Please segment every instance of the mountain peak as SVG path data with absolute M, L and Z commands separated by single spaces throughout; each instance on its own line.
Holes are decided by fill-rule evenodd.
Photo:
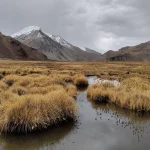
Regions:
M 93 52 L 93 51 L 89 53 L 90 52 L 83 51 L 79 48 L 78 47 L 71 44 L 60 36 L 58 35 L 53 35 L 42 31 L 41 28 L 35 26 L 31 26 L 24 29 L 13 35 L 15 39 L 35 49 L 37 49 L 47 56 L 47 58 L 52 60 L 71 61 L 92 61 L 96 59 L 97 58 L 101 58 L 101 56 L 94 53 Z
M 40 27 L 36 26 L 31 26 L 27 27 L 20 31 L 12 35 L 12 37 L 16 37 L 22 35 L 27 35 L 31 33 L 33 31 L 40 31 L 42 29 Z

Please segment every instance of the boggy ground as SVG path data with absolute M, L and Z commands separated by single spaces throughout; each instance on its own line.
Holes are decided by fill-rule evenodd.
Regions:
M 150 81 L 150 63 L 126 63 L 122 62 L 118 63 L 102 62 L 83 63 L 77 62 L 42 62 L 14 61 L 10 61 L 0 60 L 0 110 L 1 114 L 0 119 L 0 127 L 1 131 L 6 132 L 24 132 L 36 130 L 45 128 L 59 123 L 70 118 L 74 119 L 77 111 L 77 106 L 74 98 L 76 97 L 76 86 L 87 86 L 87 80 L 85 75 L 96 75 L 101 78 L 106 79 L 115 79 L 123 83 L 120 87 L 109 86 L 104 88 L 108 89 L 114 93 L 120 93 L 117 95 L 113 96 L 113 100 L 119 104 L 123 104 L 123 106 L 127 106 L 133 109 L 133 108 L 143 110 L 149 110 L 150 106 L 149 102 L 150 98 L 148 93 L 149 87 L 148 85 Z M 100 89 L 102 85 L 94 85 L 94 90 L 90 86 L 88 90 L 93 94 L 91 91 L 95 92 L 95 87 Z M 133 94 L 132 98 L 132 102 L 130 98 L 129 94 Z M 129 84 L 133 78 L 134 84 Z M 135 104 L 138 96 L 138 105 Z M 137 83 L 143 83 L 140 87 Z M 129 96 L 127 97 L 124 96 L 124 93 Z M 141 94 L 143 99 L 141 101 Z M 100 98 L 104 95 L 100 95 Z M 135 95 L 138 93 L 140 95 Z M 122 97 L 124 101 L 122 102 Z
M 148 80 L 138 77 L 130 77 L 124 80 L 123 80 L 119 86 L 116 86 L 111 83 L 106 83 L 91 85 L 88 89 L 87 93 L 89 98 L 94 101 L 99 102 L 110 102 L 118 105 L 121 107 L 128 109 L 135 110 L 133 111 L 149 112 L 150 110 L 150 85 Z
M 43 68 L 37 68 L 42 72 L 36 71 L 38 70 L 34 71 L 35 68 L 30 61 L 28 65 L 23 67 L 22 64 L 26 62 L 20 62 L 16 65 L 11 62 L 7 61 L 5 67 L 4 63 L 1 68 L 2 72 L 1 71 L 0 90 L 0 114 L 1 112 L 0 121 L 0 128 L 1 132 L 27 132 L 35 130 L 39 130 L 53 126 L 70 119 L 75 119 L 76 114 L 77 110 L 77 105 L 75 99 L 77 92 L 76 86 L 87 85 L 88 83 L 87 79 L 84 75 L 80 74 L 72 75 L 60 73 L 55 72 L 48 74 L 49 69 L 47 69 L 47 73 Z M 10 65 L 9 70 L 7 67 Z M 20 72 L 18 72 L 20 66 Z M 30 69 L 28 70 L 29 65 Z M 13 70 L 16 68 L 17 70 Z

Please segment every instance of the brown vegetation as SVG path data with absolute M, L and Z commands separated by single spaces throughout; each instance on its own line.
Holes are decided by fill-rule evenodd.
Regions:
M 16 95 L 14 97 L 13 95 L 2 104 L 1 103 L 0 112 L 1 110 L 0 125 L 1 131 L 8 132 L 12 132 L 16 131 L 21 132 L 33 131 L 34 130 L 46 128 L 51 125 L 57 124 L 68 119 L 69 118 L 74 118 L 74 117 L 76 110 L 76 104 L 74 100 L 64 91 L 63 90 L 59 90 L 57 91 L 53 91 L 45 95 L 35 94 L 37 95 L 25 95 L 20 97 Z
M 88 97 L 92 100 L 99 102 L 109 102 L 114 103 L 120 106 L 121 107 L 137 111 L 150 111 L 150 87 L 149 82 L 148 80 L 137 77 L 133 77 L 131 78 L 125 79 L 121 84 L 120 86 L 116 87 L 114 85 L 110 84 L 101 84 L 91 85 L 88 89 Z
M 50 126 L 58 124 L 68 119 L 74 119 L 77 109 L 76 101 L 72 98 L 76 96 L 76 86 L 67 83 L 67 80 L 64 80 L 65 75 L 58 74 L 54 74 L 50 76 L 42 75 L 28 75 L 24 76 L 14 75 L 8 75 L 0 81 L 0 110 L 1 114 L 0 119 L 0 130 L 3 132 L 26 132 L 46 128 Z
M 75 85 L 87 85 L 88 83 L 85 75 L 96 75 L 103 79 L 116 79 L 122 83 L 119 87 L 115 87 L 109 84 L 93 85 L 89 87 L 88 92 L 89 97 L 93 100 L 99 100 L 103 101 L 104 99 L 112 102 L 125 108 L 136 110 L 142 110 L 149 111 L 150 107 L 150 102 L 149 104 L 150 96 L 149 86 L 150 78 L 150 63 L 134 63 L 122 62 L 118 63 L 114 62 L 112 63 L 106 62 L 108 63 L 95 62 L 89 63 L 69 62 L 44 62 L 12 61 L 8 61 L 0 60 L 0 110 L 1 114 L 0 119 L 0 127 L 1 131 L 5 132 L 24 131 L 30 131 L 45 128 L 52 125 L 57 124 L 64 120 L 68 118 L 74 118 L 76 113 L 76 103 L 74 99 L 72 99 L 76 97 L 77 90 Z
M 74 84 L 79 87 L 81 87 L 88 86 L 88 82 L 87 78 L 83 75 L 78 75 L 74 77 Z

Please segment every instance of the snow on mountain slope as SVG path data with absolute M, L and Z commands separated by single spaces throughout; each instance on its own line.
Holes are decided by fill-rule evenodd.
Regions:
M 32 32 L 35 31 L 39 31 L 42 29 L 40 27 L 36 26 L 30 26 L 28 27 L 27 27 L 20 31 L 10 36 L 14 37 L 12 38 L 18 37 L 22 35 L 28 35 Z M 53 40 L 58 43 L 66 47 L 72 48 L 71 47 L 72 45 L 65 40 L 59 36 L 57 36 L 45 33 L 47 35 Z M 41 35 L 39 32 L 38 37 L 41 37 Z
M 37 26 L 31 26 L 27 27 L 20 31 L 12 35 L 13 39 L 14 38 L 24 35 L 26 36 L 35 31 L 41 31 L 41 28 Z M 69 43 L 61 37 L 60 36 L 56 36 L 54 35 L 48 34 L 42 31 L 43 33 L 47 35 L 53 40 L 58 43 L 67 48 L 70 48 L 75 47 L 73 45 Z M 86 51 L 87 51 L 88 48 L 83 47 L 79 47 L 81 50 Z M 41 33 L 39 32 L 37 36 L 37 37 L 41 38 L 39 37 L 42 37 Z
M 47 34 L 49 37 L 58 43 L 66 47 L 67 47 L 71 48 L 72 45 L 65 40 L 59 36 L 55 36 L 53 35 Z
M 81 50 L 86 51 L 86 48 L 84 47 L 79 47 Z
M 14 38 L 18 36 L 24 35 L 28 35 L 29 34 L 33 31 L 34 31 L 38 30 L 36 31 L 41 30 L 41 28 L 37 26 L 30 26 L 28 27 L 27 27 L 20 31 L 12 35 L 10 35 Z
M 78 47 L 71 44 L 59 36 L 56 36 L 43 32 L 41 28 L 39 27 L 34 26 L 30 26 L 12 35 L 15 39 L 30 47 L 37 49 L 47 56 L 47 58 L 51 60 L 68 61 L 90 61 L 99 60 L 101 56 L 96 54 L 90 53 L 87 52 L 82 50 Z

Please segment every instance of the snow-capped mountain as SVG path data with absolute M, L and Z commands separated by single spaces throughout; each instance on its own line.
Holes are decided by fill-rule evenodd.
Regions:
M 50 59 L 52 60 L 67 61 L 92 61 L 97 60 L 99 59 L 101 55 L 98 55 L 93 53 L 89 53 L 80 49 L 79 47 L 74 46 L 59 36 L 52 35 L 47 33 L 43 32 L 41 28 L 36 26 L 30 26 L 12 35 L 12 37 L 13 37 L 23 43 L 33 48 L 35 48 L 39 50 L 44 54 Z
M 62 38 L 62 37 L 48 34 L 49 37 L 58 43 L 64 46 L 69 48 L 73 46 L 72 45 Z
M 41 31 L 41 28 L 37 26 L 30 26 L 28 27 L 27 27 L 20 31 L 12 35 L 13 39 L 14 38 L 24 35 L 28 35 L 33 32 L 36 31 Z M 72 45 L 65 40 L 59 36 L 57 36 L 45 33 L 46 34 L 52 39 L 56 42 L 66 47 L 71 47 Z M 38 36 L 39 37 L 42 35 L 39 33 Z
M 27 35 L 34 31 L 39 31 L 42 29 L 40 27 L 36 26 L 31 26 L 26 28 L 25 28 L 22 30 L 12 35 L 13 38 L 18 37 L 22 35 Z

